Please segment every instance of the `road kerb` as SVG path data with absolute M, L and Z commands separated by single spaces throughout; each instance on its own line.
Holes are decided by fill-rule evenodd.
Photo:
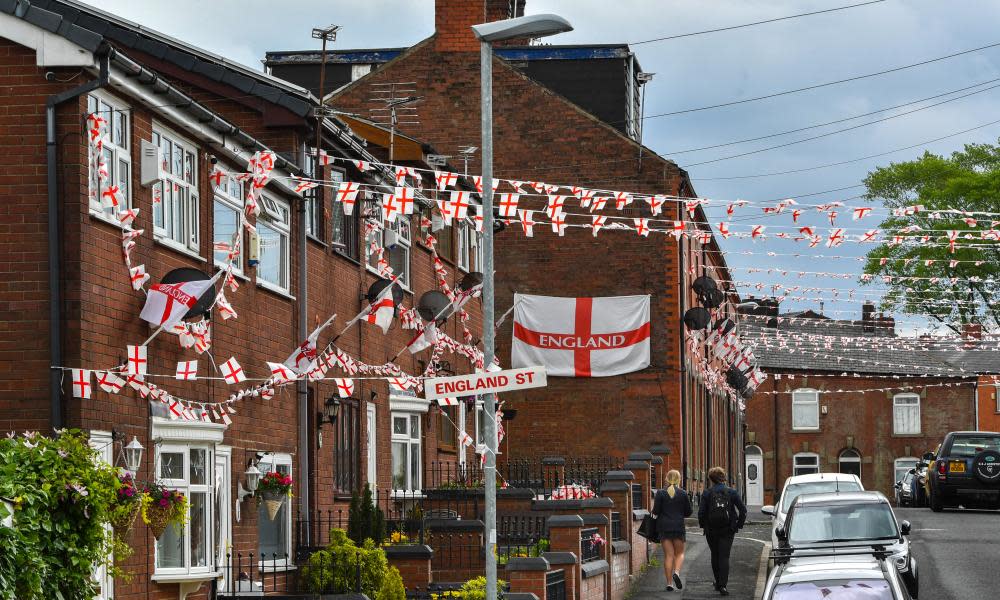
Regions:
M 767 567 L 769 556 L 772 546 L 770 542 L 765 542 L 762 550 L 756 585 L 754 593 L 754 600 L 758 600 L 762 598 L 767 579 Z

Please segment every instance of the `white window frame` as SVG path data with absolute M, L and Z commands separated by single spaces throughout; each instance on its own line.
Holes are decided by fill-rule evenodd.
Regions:
M 377 487 L 377 408 L 374 403 L 368 402 L 366 408 L 366 426 L 367 462 L 366 467 L 367 482 L 374 493 Z
M 460 223 L 458 229 L 458 246 L 456 263 L 461 270 L 467 272 L 474 271 L 478 271 L 482 269 L 483 250 L 483 234 L 475 230 L 475 224 L 472 219 L 467 218 Z
M 290 223 L 291 215 L 289 203 L 266 194 L 262 194 L 260 200 L 262 210 L 256 225 L 260 242 L 259 261 L 257 267 L 257 284 L 284 293 L 288 293 L 290 286 L 290 271 L 291 265 L 290 254 L 291 250 L 290 241 Z M 283 256 L 279 255 L 281 262 L 279 266 L 279 281 L 272 281 L 265 278 L 263 272 L 264 240 L 261 229 L 269 229 L 278 235 L 279 247 L 283 247 Z
M 916 457 L 901 457 L 894 460 L 893 469 L 894 467 L 894 478 L 893 483 L 901 481 L 907 472 L 911 469 L 915 468 L 916 463 L 920 460 Z
M 214 505 L 216 509 L 213 531 L 217 534 L 214 540 L 215 565 L 226 566 L 227 554 L 231 554 L 232 546 L 232 461 L 232 451 L 231 446 L 215 445 L 215 476 L 214 480 L 215 490 Z M 228 579 L 234 574 L 227 569 L 223 569 L 221 589 L 227 589 Z
M 131 153 L 131 107 L 99 89 L 88 94 L 88 114 L 95 112 L 108 120 L 108 132 L 104 146 L 112 153 L 112 159 L 108 165 L 109 175 L 108 183 L 112 185 L 121 185 L 122 181 L 119 170 L 120 162 L 126 162 L 128 172 L 124 180 L 126 187 L 122 200 L 125 209 L 132 206 L 132 187 L 133 175 Z M 101 189 L 97 174 L 92 145 L 88 143 L 88 189 L 89 207 L 91 214 L 120 226 L 117 216 L 112 209 L 106 210 L 101 205 Z M 124 119 L 123 146 L 116 143 L 114 137 L 115 118 L 120 114 Z M 107 106 L 107 110 L 101 107 L 101 103 Z M 92 110 L 91 101 L 96 103 Z M 89 132 L 85 138 L 89 141 Z
M 114 466 L 114 445 L 112 432 L 94 430 L 89 433 L 89 444 L 98 454 L 100 460 L 110 465 Z M 114 596 L 114 577 L 108 572 L 107 565 L 102 562 L 94 571 L 94 578 L 99 587 L 98 593 L 94 600 L 112 600 Z M 104 528 L 109 532 L 112 528 L 109 522 Z
M 184 158 L 190 153 L 192 157 L 192 172 L 189 178 L 185 172 L 179 175 L 169 171 L 173 168 L 172 153 L 170 159 L 163 157 L 163 167 L 164 178 L 154 186 L 154 204 L 158 192 L 163 222 L 157 225 L 155 206 L 153 211 L 154 233 L 156 239 L 165 245 L 186 252 L 198 254 L 200 247 L 200 227 L 199 150 L 198 145 L 181 136 L 159 123 L 154 121 L 152 141 L 162 149 L 165 145 L 164 140 L 169 141 L 172 147 L 179 146 L 183 151 L 180 169 L 185 170 Z M 171 211 L 167 212 L 167 184 L 187 193 L 185 199 L 179 203 L 171 201 Z
M 390 416 L 391 438 L 391 450 L 398 443 L 406 443 L 406 462 L 407 480 L 404 487 L 397 487 L 395 479 L 396 469 L 396 463 L 392 463 L 392 488 L 394 493 L 418 494 L 422 491 L 423 466 L 422 413 L 403 411 L 392 411 Z M 407 424 L 406 433 L 396 433 L 396 419 L 405 419 Z M 418 468 L 416 474 L 411 471 L 414 450 L 418 453 Z M 395 462 L 395 452 L 391 451 L 391 459 Z M 414 434 L 414 423 L 416 423 L 416 430 Z
M 843 450 L 842 450 L 838 456 L 838 471 L 844 473 L 842 466 L 846 463 L 858 464 L 858 472 L 857 474 L 859 478 L 861 477 L 862 467 L 861 453 L 856 448 L 848 448 Z
M 921 402 L 919 394 L 911 393 L 901 393 L 893 395 L 893 420 L 892 418 L 893 435 L 918 435 L 922 432 L 921 415 Z M 916 410 L 916 430 L 901 430 L 898 413 L 900 409 L 913 409 L 914 406 Z M 902 400 L 914 400 L 915 398 L 916 402 L 899 402 Z
M 815 431 L 819 430 L 819 394 L 817 390 L 809 388 L 801 388 L 793 391 L 792 396 L 792 401 L 791 422 L 793 431 Z M 811 405 L 813 411 L 815 425 L 799 426 L 796 425 L 796 408 L 798 407 L 800 411 L 810 408 Z
M 233 239 L 220 239 L 216 231 L 215 212 L 215 205 L 218 204 L 236 213 L 236 232 L 240 250 L 234 261 L 234 272 L 243 275 L 244 241 L 245 232 L 242 223 L 241 215 L 244 209 L 244 185 L 231 174 L 225 177 L 220 185 L 215 188 L 213 195 L 213 243 L 221 241 L 232 244 Z M 213 256 L 214 264 L 219 267 L 225 267 L 227 263 L 226 256 L 229 253 L 216 251 L 213 246 Z M 236 169 L 227 169 L 227 173 L 235 173 Z
M 275 569 L 290 568 L 294 566 L 292 551 L 292 509 L 290 499 L 286 499 L 285 503 L 281 510 L 284 512 L 285 528 L 287 536 L 285 543 L 286 559 L 271 559 L 265 560 L 261 547 L 261 535 L 259 525 L 263 519 L 267 519 L 266 508 L 262 502 L 258 508 L 258 550 L 261 559 L 259 563 L 262 568 Z M 289 476 L 294 477 L 292 456 L 287 453 L 269 453 L 260 459 L 258 467 L 262 475 L 279 467 L 287 467 Z M 277 518 L 281 518 L 280 514 Z
M 214 527 L 214 469 L 215 465 L 214 444 L 194 441 L 184 442 L 178 440 L 156 445 L 155 471 L 158 481 L 168 488 L 182 491 L 188 500 L 188 515 L 181 534 L 184 548 L 184 567 L 160 567 L 158 563 L 159 541 L 154 544 L 154 576 L 163 575 L 211 575 L 214 571 L 214 547 L 212 534 Z M 191 567 L 191 531 L 190 514 L 192 493 L 202 493 L 206 495 L 206 508 L 204 545 L 208 564 L 202 567 Z M 180 453 L 183 457 L 183 479 L 166 479 L 158 476 L 161 472 L 161 456 L 166 453 Z M 190 484 L 190 456 L 192 450 L 204 450 L 206 454 L 205 467 L 205 484 Z
M 379 219 L 383 227 L 367 235 L 364 243 L 365 263 L 368 271 L 378 274 L 377 266 L 373 262 L 374 255 L 370 248 L 373 237 L 381 234 L 381 245 L 385 249 L 386 259 L 392 267 L 391 249 L 385 248 L 385 232 L 391 229 L 397 234 L 397 250 L 402 249 L 405 253 L 404 269 L 402 273 L 397 272 L 393 267 L 394 274 L 398 276 L 397 282 L 407 291 L 411 290 L 410 283 L 412 251 L 412 228 L 409 215 L 399 215 L 392 223 L 386 224 L 381 219 L 381 209 L 380 207 L 367 217 L 371 219 Z
M 794 454 L 793 458 L 793 463 L 792 476 L 804 474 L 818 473 L 822 472 L 820 458 L 817 453 L 809 452 L 802 452 Z M 799 458 L 814 458 L 816 462 L 815 466 L 810 464 L 806 465 L 799 465 Z M 801 469 L 811 469 L 815 467 L 815 471 L 803 472 L 798 471 Z

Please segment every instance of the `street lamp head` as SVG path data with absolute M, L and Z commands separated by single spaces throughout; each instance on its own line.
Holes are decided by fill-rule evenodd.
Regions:
M 538 38 L 574 30 L 567 20 L 554 14 L 541 14 L 539 15 L 532 15 L 480 24 L 471 26 L 476 38 L 482 42 L 491 43 L 516 38 Z

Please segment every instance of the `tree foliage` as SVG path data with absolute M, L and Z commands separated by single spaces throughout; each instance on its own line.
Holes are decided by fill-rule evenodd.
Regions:
M 1000 328 L 1000 285 L 994 282 L 1000 278 L 1000 244 L 981 239 L 981 231 L 999 228 L 992 224 L 998 217 L 976 214 L 966 215 L 950 209 L 1000 213 L 1000 146 L 988 144 L 971 144 L 947 157 L 926 153 L 918 159 L 878 168 L 866 177 L 867 199 L 882 201 L 889 210 L 922 204 L 923 210 L 902 216 L 891 216 L 881 223 L 885 239 L 891 240 L 893 233 L 913 225 L 923 230 L 910 232 L 904 244 L 883 243 L 866 254 L 865 273 L 872 276 L 866 283 L 889 289 L 882 301 L 883 309 L 925 316 L 960 333 L 963 324 L 980 323 L 989 328 Z M 960 236 L 953 253 L 943 240 L 949 230 L 959 230 Z M 977 220 L 977 228 L 964 221 L 968 216 Z M 928 279 L 912 280 L 899 277 L 919 277 Z M 930 241 L 921 240 L 929 233 Z M 974 239 L 965 239 L 967 232 Z

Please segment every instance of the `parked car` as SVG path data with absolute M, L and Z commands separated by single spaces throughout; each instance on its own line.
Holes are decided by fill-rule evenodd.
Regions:
M 809 556 L 798 556 L 795 550 L 786 551 L 778 550 L 771 555 L 778 564 L 766 582 L 762 600 L 813 600 L 826 597 L 847 600 L 911 600 L 911 596 L 897 571 L 888 561 L 888 552 L 876 546 L 847 552 L 841 550 L 824 552 L 816 550 Z
M 933 511 L 939 512 L 946 508 L 955 507 L 1000 509 L 1000 432 L 960 431 L 947 433 L 936 455 L 925 455 L 925 459 L 933 462 L 929 468 L 927 480 L 929 489 L 928 504 Z
M 901 480 L 897 481 L 894 486 L 895 504 L 899 507 L 915 506 L 914 490 L 915 486 L 914 481 L 916 477 L 916 469 L 914 468 L 907 471 Z
M 881 492 L 872 491 L 845 493 L 809 494 L 799 496 L 790 509 L 783 527 L 777 528 L 776 534 L 779 540 L 778 548 L 793 548 L 799 556 L 809 556 L 814 551 L 827 552 L 834 548 L 850 551 L 877 545 L 887 550 L 887 558 L 898 570 L 910 596 L 917 598 L 918 586 L 917 562 L 910 552 L 909 536 L 910 524 L 906 521 L 898 522 L 888 500 Z
M 761 508 L 762 513 L 772 516 L 772 547 L 778 547 L 779 543 L 774 531 L 784 524 L 788 511 L 797 497 L 803 494 L 862 491 L 864 489 L 860 480 L 856 475 L 837 473 L 817 473 L 812 474 L 793 476 L 786 479 L 781 493 L 774 505 L 766 505 Z

